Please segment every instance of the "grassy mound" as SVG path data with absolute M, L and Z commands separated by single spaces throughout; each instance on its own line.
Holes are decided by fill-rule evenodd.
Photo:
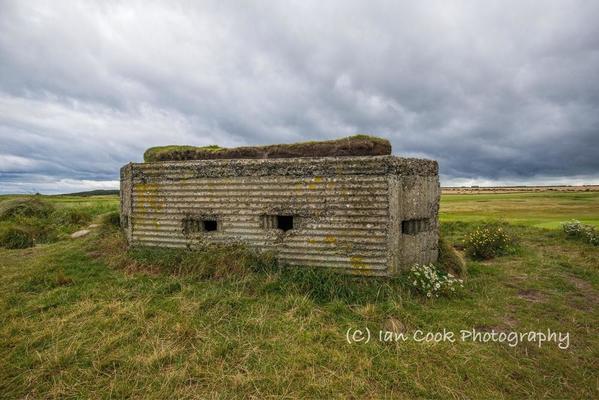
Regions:
M 35 197 L 30 197 L 28 198 L 19 198 L 10 200 L 6 200 L 0 203 L 0 221 L 5 221 L 19 217 L 24 217 L 47 218 L 54 210 L 53 205 L 47 202 L 41 200 Z
M 0 228 L 0 247 L 4 247 L 10 249 L 19 249 L 26 248 L 30 247 L 34 245 L 34 232 L 30 229 L 24 227 L 12 225 L 8 225 Z
M 31 247 L 38 244 L 55 242 L 61 238 L 66 238 L 71 233 L 92 222 L 95 217 L 104 210 L 94 205 L 88 205 L 81 207 L 74 207 L 65 203 L 56 208 L 52 202 L 55 198 L 40 196 L 26 197 L 0 201 L 0 247 L 11 248 L 22 248 Z
M 279 158 L 343 156 L 364 156 L 387 155 L 391 154 L 391 144 L 385 139 L 364 135 L 357 135 L 335 140 L 306 142 L 291 144 L 281 144 L 265 146 L 252 146 L 232 148 L 223 148 L 215 145 L 202 147 L 186 146 L 162 146 L 149 148 L 144 154 L 144 162 L 187 160 L 230 159 L 256 159 Z
M 52 216 L 53 222 L 58 225 L 65 226 L 82 226 L 88 224 L 92 221 L 92 215 L 90 211 L 85 209 L 66 208 L 55 211 Z

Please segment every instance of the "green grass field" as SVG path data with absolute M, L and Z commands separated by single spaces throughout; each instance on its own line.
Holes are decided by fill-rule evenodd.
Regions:
M 75 208 L 92 210 L 94 214 L 98 215 L 104 213 L 118 210 L 119 204 L 119 197 L 116 195 L 105 195 L 83 196 L 59 195 L 51 195 L 49 196 L 42 196 L 44 200 L 49 202 L 59 208 Z M 33 196 L 7 195 L 0 195 L 0 203 L 3 201 L 26 197 L 35 197 Z
M 598 398 L 599 332 L 599 247 L 565 238 L 558 223 L 572 218 L 599 225 L 599 193 L 536 194 L 444 195 L 441 208 L 442 231 L 451 243 L 460 243 L 465 233 L 487 218 L 501 218 L 513 224 L 511 229 L 521 239 L 518 253 L 482 262 L 469 261 L 464 292 L 453 298 L 428 299 L 410 291 L 402 280 L 340 278 L 333 281 L 310 277 L 295 285 L 286 273 L 275 270 L 248 273 L 216 280 L 161 270 L 148 270 L 134 260 L 125 266 L 110 261 L 124 255 L 123 243 L 115 232 L 94 233 L 81 239 L 64 239 L 22 250 L 0 249 L 0 398 L 350 398 L 447 399 Z M 525 342 L 512 347 L 504 343 L 460 342 L 423 343 L 412 340 L 386 344 L 374 338 L 368 343 L 347 343 L 347 329 L 378 330 L 399 326 L 409 337 L 416 331 L 468 330 L 509 332 L 554 331 L 569 332 L 569 348 L 562 350 L 554 343 L 538 344 Z M 47 197 L 58 207 L 83 207 L 96 216 L 118 208 L 117 196 L 81 197 Z
M 441 204 L 440 217 L 442 222 L 459 221 L 471 222 L 489 218 L 503 218 L 511 223 L 542 228 L 559 228 L 560 223 L 570 219 L 576 219 L 582 222 L 599 227 L 599 192 L 543 192 L 541 193 L 487 194 L 443 195 Z

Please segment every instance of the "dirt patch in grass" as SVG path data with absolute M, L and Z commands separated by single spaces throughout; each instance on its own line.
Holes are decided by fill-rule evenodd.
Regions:
M 489 332 L 493 331 L 498 332 L 507 332 L 514 331 L 519 324 L 519 320 L 510 314 L 504 317 L 499 323 L 495 324 L 484 324 L 475 326 L 474 328 L 479 331 L 485 332 Z
M 580 278 L 574 276 L 568 275 L 567 279 L 577 290 L 574 296 L 570 297 L 568 302 L 571 307 L 581 310 L 592 310 L 599 305 L 599 296 L 590 283 Z
M 512 270 L 509 276 L 509 279 L 504 282 L 503 285 L 510 288 L 520 290 L 525 282 L 529 279 L 529 275 L 525 274 L 518 273 L 514 273 Z M 507 262 L 503 265 L 511 267 L 517 268 L 517 261 L 513 261 L 511 262 Z
M 577 277 L 573 276 L 568 276 L 568 280 L 578 289 L 585 292 L 589 291 L 593 291 L 591 284 Z
M 402 322 L 398 319 L 393 317 L 389 317 L 384 323 L 383 326 L 383 330 L 389 332 L 398 333 L 396 334 L 402 333 L 406 333 L 407 331 L 407 326 Z
M 511 316 L 506 316 L 503 321 L 505 325 L 511 329 L 515 328 L 519 323 L 518 319 L 513 316 L 509 315 Z
M 533 289 L 522 289 L 518 291 L 518 297 L 525 300 L 532 302 L 537 303 L 543 302 L 545 300 L 546 296 L 537 290 Z

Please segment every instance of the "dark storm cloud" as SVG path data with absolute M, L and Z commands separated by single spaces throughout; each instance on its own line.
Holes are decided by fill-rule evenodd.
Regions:
M 599 39 L 599 3 L 585 2 L 323 2 L 201 2 L 86 2 L 0 1 L 0 191 L 53 191 L 115 186 L 120 165 L 137 160 L 148 146 L 172 143 L 238 145 L 321 139 L 367 132 L 391 139 L 396 154 L 439 159 L 444 183 L 571 182 L 599 180 Z

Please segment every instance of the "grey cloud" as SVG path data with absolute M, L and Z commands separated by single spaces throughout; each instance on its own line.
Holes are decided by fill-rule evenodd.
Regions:
M 9 180 L 26 186 L 28 181 L 58 182 L 55 191 L 68 180 L 109 182 L 116 180 L 119 166 L 130 160 L 139 160 L 146 146 L 176 143 L 237 145 L 321 139 L 357 133 L 370 133 L 390 138 L 396 154 L 438 158 L 445 184 L 464 180 L 476 182 L 539 182 L 578 176 L 599 180 L 599 28 L 594 19 L 599 13 L 599 3 L 585 2 L 414 2 L 260 2 L 241 5 L 237 2 L 86 2 L 0 1 L 0 181 L 7 183 L 0 191 L 9 192 Z

